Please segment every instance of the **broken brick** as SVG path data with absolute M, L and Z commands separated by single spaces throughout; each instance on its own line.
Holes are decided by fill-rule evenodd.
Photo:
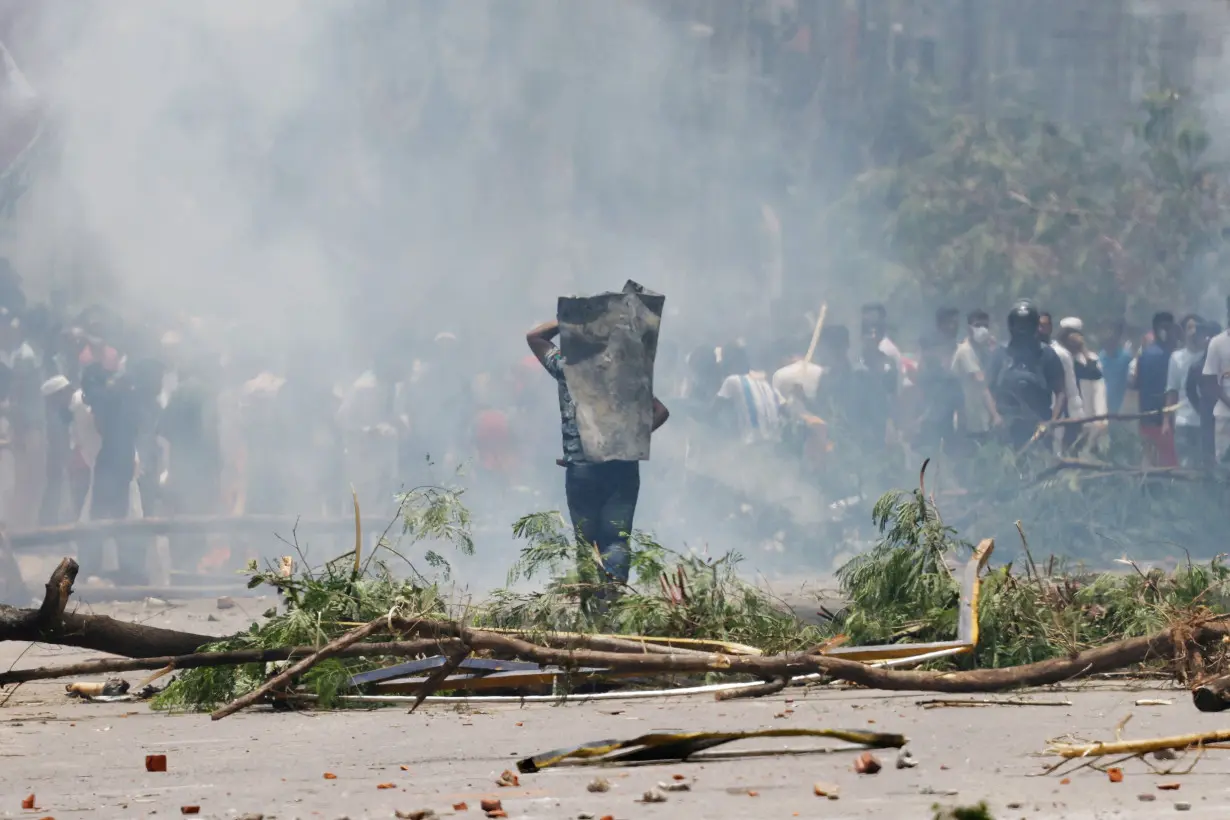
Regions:
M 859 774 L 866 774 L 873 775 L 879 772 L 882 767 L 879 761 L 869 752 L 865 752 L 855 759 L 854 770 Z
M 167 759 L 165 754 L 152 754 L 145 756 L 145 767 L 147 772 L 167 772 Z

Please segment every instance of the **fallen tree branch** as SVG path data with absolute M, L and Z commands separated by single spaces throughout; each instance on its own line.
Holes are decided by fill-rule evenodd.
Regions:
M 650 673 L 686 673 L 713 672 L 754 675 L 763 678 L 821 673 L 831 678 L 881 690 L 962 693 L 987 693 L 1056 683 L 1131 666 L 1153 659 L 1173 658 L 1177 640 L 1171 630 L 1101 646 L 1070 656 L 1014 667 L 953 672 L 906 671 L 869 666 L 862 663 L 820 655 L 788 655 L 753 657 L 729 656 L 715 653 L 705 656 L 659 655 L 635 655 L 585 650 L 566 651 L 539 646 L 517 638 L 476 630 L 466 630 L 466 639 L 475 651 L 487 651 L 497 656 L 522 659 L 569 668 L 592 666 L 618 671 Z M 414 621 L 392 618 L 392 627 L 414 633 L 456 637 L 458 625 L 448 622 Z M 1215 643 L 1230 634 L 1230 628 L 1223 621 L 1206 621 L 1185 630 L 1185 640 L 1200 644 Z
M 212 720 L 219 720 L 261 700 L 271 692 L 286 685 L 296 677 L 323 660 L 336 656 L 339 652 L 384 628 L 389 619 L 381 618 L 350 631 L 330 642 L 320 649 L 269 680 L 253 691 L 243 695 L 210 714 Z
M 37 610 L 0 606 L 0 641 L 23 641 L 49 643 L 91 649 L 134 658 L 192 654 L 202 645 L 219 640 L 217 636 L 202 635 L 118 621 L 106 616 L 65 612 L 79 568 L 75 559 L 63 558 L 47 582 L 44 599 Z
M 172 671 L 206 667 L 264 663 L 292 660 L 311 655 L 319 648 L 311 646 L 234 650 L 137 659 L 122 658 L 89 660 L 73 664 L 0 672 L 0 686 L 31 681 L 145 670 L 158 670 L 166 668 Z M 447 652 L 459 642 L 449 639 L 442 641 L 423 639 L 414 641 L 359 643 L 339 651 L 333 656 L 341 658 L 364 657 L 413 657 L 430 652 L 442 651 Z
M 1122 755 L 1140 755 L 1162 750 L 1184 750 L 1194 746 L 1202 746 L 1230 741 L 1230 729 L 1217 731 L 1143 740 L 1106 742 L 1079 745 L 1057 744 L 1050 747 L 1048 751 L 1065 759 Z

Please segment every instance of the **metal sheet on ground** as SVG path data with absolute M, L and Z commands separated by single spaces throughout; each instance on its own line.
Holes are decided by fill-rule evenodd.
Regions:
M 664 296 L 646 291 L 630 279 L 619 293 L 610 292 L 588 297 L 560 297 L 557 309 L 561 338 L 565 379 L 577 409 L 577 422 L 586 458 L 592 462 L 648 460 L 652 425 L 653 371 Z

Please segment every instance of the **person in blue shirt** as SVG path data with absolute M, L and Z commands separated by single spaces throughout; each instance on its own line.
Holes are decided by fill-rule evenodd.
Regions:
M 1152 321 L 1153 339 L 1142 351 L 1137 360 L 1135 386 L 1138 393 L 1140 412 L 1154 414 L 1142 418 L 1139 423 L 1148 462 L 1153 467 L 1172 467 L 1177 465 L 1173 428 L 1163 426 L 1169 364 L 1177 336 L 1173 314 L 1163 311 L 1155 314 Z
M 1120 412 L 1128 389 L 1129 373 L 1134 355 L 1131 343 L 1127 338 L 1125 323 L 1121 320 L 1114 323 L 1098 354 L 1106 386 L 1107 411 L 1112 414 Z

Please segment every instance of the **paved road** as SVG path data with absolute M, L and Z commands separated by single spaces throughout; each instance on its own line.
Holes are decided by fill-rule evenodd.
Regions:
M 200 805 L 200 817 L 231 818 L 258 812 L 269 818 L 383 818 L 426 807 L 447 816 L 483 818 L 477 807 L 483 797 L 499 797 L 511 818 L 707 818 L 931 818 L 931 804 L 990 802 L 995 818 L 1152 818 L 1176 814 L 1176 800 L 1193 805 L 1182 817 L 1230 817 L 1230 751 L 1210 750 L 1187 776 L 1154 776 L 1141 761 L 1127 762 L 1121 784 L 1089 769 L 1073 774 L 1070 783 L 1038 775 L 1046 761 L 1037 755 L 1050 739 L 1070 732 L 1090 739 L 1113 738 L 1117 724 L 1130 714 L 1127 737 L 1148 737 L 1217 728 L 1225 723 L 1194 711 L 1184 692 L 1090 690 L 1037 694 L 1037 699 L 1069 699 L 1071 707 L 921 708 L 920 697 L 851 690 L 802 691 L 761 700 L 718 703 L 703 696 L 658 701 L 594 702 L 561 706 L 427 706 L 412 716 L 403 708 L 310 715 L 250 711 L 213 723 L 204 715 L 157 715 L 141 704 L 86 704 L 65 699 L 62 680 L 23 685 L 0 713 L 0 817 L 119 818 L 179 816 L 181 806 Z M 853 773 L 854 753 L 769 757 L 603 770 L 569 768 L 522 776 L 519 788 L 496 788 L 494 780 L 521 757 L 594 739 L 631 737 L 653 730 L 728 730 L 786 727 L 844 727 L 905 733 L 920 766 L 897 771 L 892 753 L 880 754 L 886 768 L 874 777 Z M 132 604 L 110 608 L 118 616 L 226 634 L 268 604 L 253 600 L 219 613 L 206 601 L 169 610 Z M 693 789 L 654 806 L 636 802 L 643 792 L 677 773 L 693 780 Z M 16 660 L 20 667 L 81 658 L 79 651 L 39 647 Z M 146 773 L 143 758 L 150 753 L 167 754 L 168 773 Z M 838 785 L 841 799 L 829 802 L 813 795 L 816 781 Z M 599 773 L 614 784 L 606 794 L 588 793 L 586 784 Z M 25 647 L 0 644 L 0 664 L 7 668 Z M 1137 698 L 1173 698 L 1173 705 L 1136 707 Z M 21 811 L 20 798 L 34 793 L 40 811 Z M 733 748 L 781 748 L 780 741 L 767 741 Z M 1158 791 L 1158 783 L 1181 782 L 1180 791 Z M 793 748 L 815 747 L 812 741 L 796 741 Z M 462 801 L 470 810 L 453 812 Z

